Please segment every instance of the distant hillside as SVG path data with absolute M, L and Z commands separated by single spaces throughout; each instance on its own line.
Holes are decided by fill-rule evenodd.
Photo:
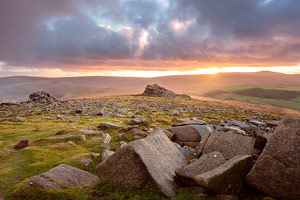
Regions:
M 94 77 L 77 77 L 55 78 L 29 77 L 24 76 L 0 78 L 0 102 L 9 101 L 15 102 L 25 100 L 31 92 L 42 90 L 46 91 L 59 98 L 63 99 L 92 97 L 125 94 L 134 94 L 141 93 L 145 87 L 147 85 L 156 83 L 164 87 L 177 93 L 184 93 L 193 96 L 200 96 L 204 93 L 210 91 L 220 89 L 227 87 L 247 85 L 262 85 L 276 87 L 300 88 L 300 75 L 291 75 L 269 72 L 259 72 L 255 73 L 222 73 L 210 75 L 192 75 L 170 76 L 151 78 L 114 77 L 92 76 Z

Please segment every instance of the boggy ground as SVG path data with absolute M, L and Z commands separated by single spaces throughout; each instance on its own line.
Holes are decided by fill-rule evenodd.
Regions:
M 56 135 L 72 135 L 76 134 L 81 135 L 80 129 L 85 129 L 96 130 L 99 122 L 112 122 L 121 126 L 126 127 L 126 120 L 136 117 L 148 119 L 151 123 L 150 128 L 159 127 L 167 127 L 186 118 L 193 119 L 202 119 L 209 123 L 212 119 L 225 121 L 230 119 L 243 120 L 247 119 L 268 120 L 279 120 L 283 115 L 274 112 L 266 113 L 261 110 L 248 109 L 235 106 L 224 106 L 223 104 L 215 102 L 207 102 L 196 100 L 189 100 L 158 98 L 137 96 L 116 96 L 114 97 L 106 97 L 98 99 L 90 99 L 72 100 L 55 103 L 50 105 L 33 103 L 13 105 L 3 105 L 0 110 L 0 198 L 9 199 L 23 199 L 17 197 L 14 192 L 23 185 L 28 180 L 34 176 L 47 171 L 56 166 L 63 163 L 77 167 L 95 174 L 95 168 L 101 161 L 101 156 L 94 158 L 92 156 L 92 152 L 101 153 L 103 149 L 102 145 L 102 137 L 96 136 L 86 136 L 86 141 L 62 142 L 44 142 L 36 143 L 35 140 Z M 35 193 L 32 199 L 164 199 L 154 194 L 144 191 L 132 189 L 115 187 L 99 184 L 91 188 L 85 189 L 70 188 L 59 191 L 52 191 Z M 113 151 L 117 150 L 120 146 L 121 141 L 129 142 L 139 138 L 129 135 L 121 139 L 119 136 L 120 132 L 115 130 L 107 131 L 112 137 L 110 145 Z M 175 199 L 208 199 L 205 197 L 198 197 L 194 195 L 186 189 L 181 189 Z M 19 151 L 13 151 L 12 149 L 19 141 L 25 139 L 29 139 L 29 146 Z M 92 159 L 92 166 L 89 167 L 71 157 L 84 157 Z

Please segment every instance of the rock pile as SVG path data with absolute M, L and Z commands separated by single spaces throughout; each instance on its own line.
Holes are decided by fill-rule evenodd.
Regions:
M 29 96 L 29 101 L 28 99 L 29 104 L 30 102 L 46 104 L 50 104 L 55 102 L 59 102 L 59 100 L 52 96 L 48 93 L 43 91 L 39 91 L 37 92 L 31 93 Z
M 176 94 L 175 92 L 165 89 L 167 88 L 162 87 L 157 84 L 152 84 L 154 85 L 147 85 L 142 95 L 146 96 L 159 97 L 175 98 L 177 97 L 187 99 L 191 99 L 191 97 L 185 94 Z

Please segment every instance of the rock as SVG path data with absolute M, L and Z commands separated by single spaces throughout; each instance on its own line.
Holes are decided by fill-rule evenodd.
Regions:
M 121 127 L 112 123 L 106 122 L 101 122 L 100 124 L 99 122 L 98 129 L 101 130 L 107 130 L 111 129 L 115 130 L 121 128 Z
M 185 165 L 186 164 L 186 160 L 184 156 L 160 129 L 151 133 L 148 137 L 128 143 L 128 144 L 121 148 L 106 160 L 98 165 L 96 169 L 101 183 L 127 187 L 133 187 L 153 191 L 169 197 L 174 197 L 176 193 L 176 187 L 174 182 L 175 170 Z
M 128 122 L 129 125 L 137 125 L 141 126 L 150 127 L 150 122 L 147 120 L 143 118 L 133 118 L 135 119 L 130 119 Z
M 177 147 L 180 152 L 186 157 L 191 156 L 195 156 L 196 154 L 195 149 L 191 148 L 186 146 L 182 147 L 177 143 L 174 142 L 173 144 Z
M 281 121 L 275 131 L 270 137 L 261 155 L 247 177 L 247 181 L 250 186 L 271 196 L 282 199 L 297 200 L 300 196 L 300 148 L 300 117 L 287 116 Z
M 208 140 L 206 142 L 200 143 L 198 147 L 197 148 L 197 156 L 200 156 L 202 152 L 202 154 L 206 154 L 211 152 L 216 151 L 220 152 L 224 157 L 226 160 L 230 159 L 238 155 L 252 155 L 252 154 L 254 147 L 255 142 L 255 138 L 241 135 L 230 131 L 228 132 L 223 132 L 217 131 L 212 133 L 211 133 L 204 138 L 204 139 Z
M 197 184 L 194 180 L 195 176 L 206 172 L 212 170 L 225 163 L 226 161 L 220 152 L 212 152 L 208 154 L 205 154 L 198 159 L 194 162 L 181 168 L 176 170 L 176 181 L 181 184 L 179 185 L 188 186 L 197 186 Z
M 22 140 L 16 145 L 14 147 L 15 150 L 19 150 L 23 149 L 27 147 L 29 143 L 29 140 L 25 139 L 27 140 Z
M 102 151 L 101 157 L 102 155 L 102 161 L 106 160 L 108 158 L 115 153 L 115 152 L 105 149 Z
M 171 140 L 178 143 L 183 144 L 190 147 L 195 148 L 198 144 L 200 142 L 201 138 L 202 135 L 207 132 L 211 132 L 211 130 L 208 126 L 204 125 L 204 126 L 195 125 L 192 125 L 188 126 L 184 126 L 172 127 L 165 129 L 173 133 Z
M 139 127 L 138 125 L 134 125 L 132 126 L 128 126 L 121 129 L 120 131 L 127 132 L 132 130 L 136 128 L 140 128 Z
M 156 84 L 152 84 L 154 85 L 147 85 L 142 95 L 146 96 L 159 97 L 175 98 L 177 97 L 187 99 L 191 99 L 191 97 L 185 94 L 176 94 L 175 92 L 168 90 L 163 87 L 160 86 Z
M 194 125 L 206 125 L 206 122 L 202 120 L 186 120 L 188 121 L 184 121 L 183 123 L 178 123 L 171 125 L 175 127 L 177 126 L 181 126 Z
M 268 126 L 272 128 L 277 127 L 279 123 L 279 121 L 273 121 L 267 120 L 263 122 L 267 123 L 265 124 Z
M 225 126 L 227 127 L 222 127 L 217 130 L 219 130 L 223 132 L 227 132 L 229 131 L 242 135 L 246 135 L 244 136 L 248 135 L 246 132 L 237 127 L 229 127 Z
M 266 123 L 265 122 L 261 122 L 256 120 L 249 120 L 249 123 L 260 127 L 261 126 L 266 126 Z
M 93 158 L 96 158 L 100 156 L 100 153 L 97 153 L 93 152 L 91 153 Z
M 88 158 L 80 157 L 73 157 L 72 159 L 78 160 L 80 162 L 86 166 L 90 168 L 92 168 L 92 160 Z
M 46 138 L 39 139 L 35 141 L 34 142 L 34 143 L 51 142 L 59 142 L 76 141 L 85 141 L 85 136 L 83 135 L 64 135 L 66 136 L 61 136 Z
M 131 131 L 132 135 L 136 136 L 140 136 L 145 137 L 147 136 L 147 133 L 141 130 L 136 128 L 137 129 L 134 129 Z
M 238 155 L 225 163 L 216 168 L 212 170 L 196 176 L 195 180 L 199 186 L 203 187 L 206 192 L 217 194 L 237 194 L 243 186 L 245 178 L 247 174 L 250 170 L 253 164 L 252 157 L 249 155 Z
M 80 129 L 80 132 L 86 135 L 102 135 L 105 134 L 101 131 L 91 130 L 84 129 Z
M 0 141 L 0 145 L 3 144 L 3 141 Z
M 38 91 L 40 92 L 35 92 L 29 95 L 29 98 L 28 102 L 31 103 L 29 102 L 39 103 L 43 103 L 47 104 L 50 103 L 59 102 L 59 100 L 52 96 L 48 93 L 43 91 Z
M 111 137 L 108 133 L 104 133 L 103 136 L 103 143 L 106 144 L 110 143 L 111 139 Z
M 53 189 L 60 190 L 64 188 L 62 187 L 77 187 L 81 188 L 87 186 L 92 186 L 98 183 L 99 180 L 98 177 L 88 172 L 68 165 L 62 164 L 44 173 L 39 175 L 35 177 L 26 183 L 23 189 L 30 188 L 35 186 L 39 186 L 46 189 Z

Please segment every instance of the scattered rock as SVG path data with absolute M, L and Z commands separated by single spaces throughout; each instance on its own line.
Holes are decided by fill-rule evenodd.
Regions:
M 0 141 L 0 145 L 3 144 L 3 141 Z
M 181 168 L 176 170 L 176 181 L 181 184 L 179 185 L 188 186 L 197 186 L 197 184 L 194 180 L 195 176 L 209 171 L 212 170 L 225 163 L 226 161 L 220 152 L 212 152 L 208 154 L 205 154 L 198 159 L 194 162 Z
M 180 144 L 174 142 L 173 144 L 177 147 L 180 152 L 186 157 L 191 156 L 195 156 L 196 154 L 196 153 L 195 149 L 185 146 L 181 147 Z
M 184 121 L 183 123 L 178 123 L 171 125 L 175 127 L 177 126 L 181 126 L 194 125 L 206 125 L 206 122 L 202 120 L 186 120 L 188 121 Z
M 131 132 L 132 135 L 137 136 L 146 137 L 147 135 L 147 133 L 141 130 L 136 128 L 137 129 L 133 129 Z
M 25 139 L 27 140 L 22 140 L 16 145 L 15 145 L 13 149 L 15 150 L 19 150 L 23 149 L 27 147 L 29 143 L 29 140 Z
M 96 158 L 100 156 L 100 153 L 97 153 L 93 152 L 91 153 L 93 158 Z
M 115 153 L 115 152 L 105 149 L 102 151 L 101 157 L 102 155 L 102 161 L 106 160 L 108 158 Z
M 126 187 L 134 187 L 154 191 L 169 197 L 174 197 L 176 193 L 176 189 L 174 181 L 175 170 L 185 165 L 186 164 L 186 160 L 184 156 L 175 146 L 161 130 L 157 130 L 144 139 L 134 141 L 121 148 L 106 160 L 98 165 L 96 169 L 98 175 L 102 183 Z
M 100 124 L 99 122 L 98 129 L 101 130 L 107 130 L 111 129 L 115 130 L 121 128 L 120 126 L 112 123 L 106 122 L 101 122 Z
M 81 188 L 87 186 L 92 186 L 98 183 L 99 180 L 98 177 L 88 172 L 68 165 L 62 164 L 44 173 L 39 175 L 35 177 L 26 183 L 23 189 L 30 188 L 30 187 L 39 186 L 46 189 L 53 189 L 60 190 L 64 188 L 62 187 L 77 187 Z
M 199 186 L 203 187 L 206 192 L 217 194 L 237 194 L 243 186 L 244 182 L 246 176 L 250 170 L 253 164 L 252 157 L 249 155 L 238 155 L 225 163 L 214 169 L 205 173 L 195 176 L 195 180 Z
M 200 156 L 202 152 L 202 154 L 206 154 L 211 152 L 216 151 L 220 152 L 224 157 L 224 158 L 228 160 L 238 155 L 252 155 L 252 154 L 254 147 L 255 142 L 255 138 L 241 135 L 230 131 L 228 132 L 223 132 L 217 131 L 212 133 L 211 133 L 205 137 L 207 141 L 199 144 L 197 148 L 197 156 Z
M 135 119 L 130 119 L 128 122 L 129 125 L 137 125 L 141 126 L 150 127 L 150 122 L 147 120 L 143 118 L 133 118 Z
M 275 121 L 265 120 L 264 123 L 265 121 L 266 125 L 272 128 L 277 127 L 279 123 L 279 121 Z
M 263 151 L 258 160 L 246 178 L 249 185 L 269 195 L 282 199 L 299 199 L 300 195 L 300 147 L 300 118 L 288 116 L 284 118 L 279 124 L 274 133 L 270 137 Z
M 88 158 L 80 157 L 73 157 L 72 159 L 78 160 L 80 162 L 86 166 L 90 168 L 92 168 L 92 160 Z
M 86 135 L 102 135 L 105 134 L 101 131 L 91 130 L 84 129 L 80 129 L 80 132 Z
M 103 136 L 103 143 L 106 144 L 110 143 L 111 139 L 111 137 L 108 133 L 104 133 Z

